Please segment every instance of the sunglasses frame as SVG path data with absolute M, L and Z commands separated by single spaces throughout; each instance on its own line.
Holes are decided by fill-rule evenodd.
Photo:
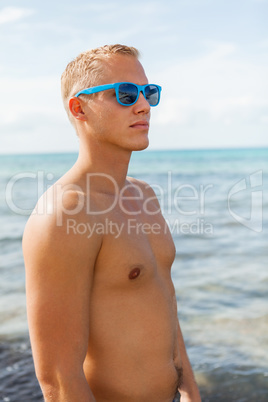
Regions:
M 162 90 L 161 86 L 154 84 L 139 85 L 129 82 L 120 82 L 118 83 L 108 84 L 87 88 L 85 89 L 80 91 L 73 96 L 77 97 L 82 94 L 92 94 L 107 90 L 112 89 L 114 88 L 115 90 L 117 101 L 120 105 L 127 106 L 131 106 L 135 104 L 138 100 L 140 92 L 142 92 L 144 97 L 147 101 L 148 103 L 150 102 L 146 99 L 145 88 L 151 85 L 153 85 L 157 88 L 159 92 L 159 96 L 157 104 L 153 105 L 149 105 L 153 107 L 154 107 L 158 105 L 160 100 L 161 90 Z M 138 91 L 137 97 L 135 101 L 135 102 L 128 104 L 122 103 L 119 98 L 119 86 L 123 84 L 130 84 L 136 87 Z

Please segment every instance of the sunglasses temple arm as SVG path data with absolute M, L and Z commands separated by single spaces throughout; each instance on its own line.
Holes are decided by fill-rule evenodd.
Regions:
M 115 84 L 106 84 L 108 85 L 104 85 L 93 87 L 88 88 L 81 91 L 76 94 L 75 97 L 77 97 L 82 94 L 92 94 L 103 91 L 114 88 L 115 86 Z

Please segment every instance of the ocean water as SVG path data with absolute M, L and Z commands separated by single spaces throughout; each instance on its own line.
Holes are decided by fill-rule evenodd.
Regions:
M 134 154 L 129 169 L 130 175 L 146 181 L 154 188 L 174 239 L 177 251 L 172 273 L 177 296 L 178 313 L 188 352 L 204 402 L 217 401 L 257 402 L 268 401 L 268 149 L 241 149 L 239 150 L 147 151 Z M 52 154 L 48 155 L 0 155 L 0 357 L 0 401 L 42 401 L 42 395 L 35 377 L 28 334 L 25 300 L 25 281 L 21 242 L 24 226 L 39 196 L 75 162 L 77 156 L 73 154 Z

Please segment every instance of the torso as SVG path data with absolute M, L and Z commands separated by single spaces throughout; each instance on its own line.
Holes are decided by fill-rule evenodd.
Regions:
M 175 247 L 164 219 L 158 209 L 158 205 L 153 201 L 147 204 L 144 212 L 144 200 L 127 200 L 120 206 L 118 202 L 107 214 L 99 214 L 97 230 L 104 230 L 102 247 L 96 260 L 90 305 L 90 321 L 88 351 L 84 366 L 84 371 L 88 382 L 98 402 L 172 402 L 178 386 L 180 363 L 177 342 L 177 314 L 175 293 L 170 271 L 175 255 Z M 106 204 L 107 196 L 98 196 L 99 202 L 93 203 L 97 209 Z M 126 207 L 122 213 L 122 205 Z M 149 208 L 151 214 L 147 213 Z

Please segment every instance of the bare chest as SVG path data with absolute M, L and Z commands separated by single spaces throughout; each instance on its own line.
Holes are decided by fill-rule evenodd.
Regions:
M 103 244 L 96 265 L 96 273 L 102 276 L 103 281 L 107 280 L 110 283 L 116 282 L 117 284 L 144 283 L 151 279 L 158 277 L 170 279 L 170 271 L 175 255 L 175 249 L 173 241 L 167 225 L 161 213 L 151 214 L 123 214 L 116 211 L 114 211 L 105 217 L 99 225 L 99 230 L 103 230 Z

